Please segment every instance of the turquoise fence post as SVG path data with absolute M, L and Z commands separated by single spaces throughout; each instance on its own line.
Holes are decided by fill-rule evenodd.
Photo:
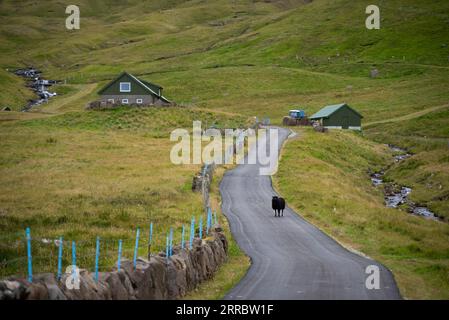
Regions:
M 72 241 L 72 271 L 73 279 L 76 279 L 76 245 L 75 241 Z
M 119 240 L 118 253 L 117 267 L 118 271 L 120 271 L 121 265 L 122 248 L 122 240 Z
M 195 221 L 194 217 L 192 217 L 191 224 L 190 233 L 189 248 L 192 249 L 192 246 L 195 233 Z
M 202 239 L 202 235 L 203 219 L 201 215 L 199 225 L 199 238 Z
M 31 244 L 31 240 L 30 227 L 26 228 L 26 232 L 27 250 L 27 254 L 28 272 L 28 281 L 31 282 L 32 282 L 33 277 L 32 266 L 32 259 Z
M 75 241 L 72 241 L 72 265 L 75 266 L 76 266 L 76 245 Z
M 151 255 L 151 250 L 153 235 L 153 224 L 151 221 L 150 226 L 149 236 L 148 247 L 148 259 L 150 259 Z
M 185 245 L 185 238 L 184 240 L 185 236 L 185 227 L 186 226 L 182 225 L 182 237 L 181 244 L 181 248 L 184 249 Z
M 62 263 L 63 245 L 63 237 L 60 237 L 59 240 L 58 257 L 57 277 L 57 280 L 59 280 L 61 279 L 62 269 Z
M 133 261 L 133 266 L 135 270 L 136 267 L 136 263 L 138 252 L 138 246 L 139 242 L 140 230 L 141 229 L 137 228 L 136 235 L 135 245 Z
M 206 234 L 209 235 L 209 233 L 212 223 L 212 213 L 210 207 L 208 207 L 207 218 Z
M 98 282 L 98 274 L 99 264 L 100 246 L 100 238 L 101 237 L 97 236 L 96 243 L 96 247 L 95 264 L 95 281 Z
M 169 252 L 169 235 L 167 232 L 166 243 L 166 258 L 168 264 Z
M 173 228 L 170 228 L 170 232 L 169 247 L 169 255 L 172 256 L 173 250 Z

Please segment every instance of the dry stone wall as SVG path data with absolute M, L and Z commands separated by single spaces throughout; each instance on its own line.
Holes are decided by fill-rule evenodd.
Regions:
M 79 289 L 69 289 L 66 285 L 68 274 L 64 274 L 60 280 L 56 279 L 53 273 L 35 275 L 32 283 L 22 278 L 9 278 L 0 282 L 0 300 L 19 300 L 24 299 L 37 300 L 131 300 L 176 299 L 182 297 L 195 288 L 202 282 L 212 278 L 221 265 L 226 261 L 228 252 L 228 242 L 220 227 L 215 227 L 207 238 L 203 239 L 195 238 L 191 249 L 183 249 L 179 246 L 173 247 L 173 254 L 168 260 L 163 252 L 148 259 L 138 258 L 135 269 L 131 260 L 121 260 L 121 269 L 108 272 L 99 273 L 98 281 L 95 281 L 95 274 L 85 270 L 80 270 L 80 283 Z
M 197 192 L 201 192 L 203 196 L 203 205 L 206 212 L 210 204 L 210 197 L 209 199 L 210 187 L 212 182 L 213 176 L 215 169 L 215 164 L 211 164 L 207 165 L 203 165 L 200 172 L 196 174 L 193 178 L 192 185 L 192 191 Z

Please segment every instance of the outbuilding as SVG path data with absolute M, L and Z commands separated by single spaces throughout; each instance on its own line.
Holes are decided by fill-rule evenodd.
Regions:
M 344 129 L 361 130 L 361 119 L 364 117 L 358 112 L 345 103 L 340 104 L 326 106 L 311 116 L 309 119 L 314 121 L 318 121 L 320 125 L 326 128 L 333 129 Z

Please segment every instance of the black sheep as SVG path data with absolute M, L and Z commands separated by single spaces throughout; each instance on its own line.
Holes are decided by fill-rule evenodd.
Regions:
M 275 217 L 278 216 L 283 216 L 283 212 L 285 208 L 285 200 L 281 197 L 273 196 L 272 201 L 272 209 L 273 209 L 275 213 Z

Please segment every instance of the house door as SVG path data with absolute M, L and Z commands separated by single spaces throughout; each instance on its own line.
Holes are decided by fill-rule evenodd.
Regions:
M 349 117 L 345 116 L 343 119 L 342 128 L 344 129 L 348 129 L 349 125 L 349 121 L 350 121 Z

